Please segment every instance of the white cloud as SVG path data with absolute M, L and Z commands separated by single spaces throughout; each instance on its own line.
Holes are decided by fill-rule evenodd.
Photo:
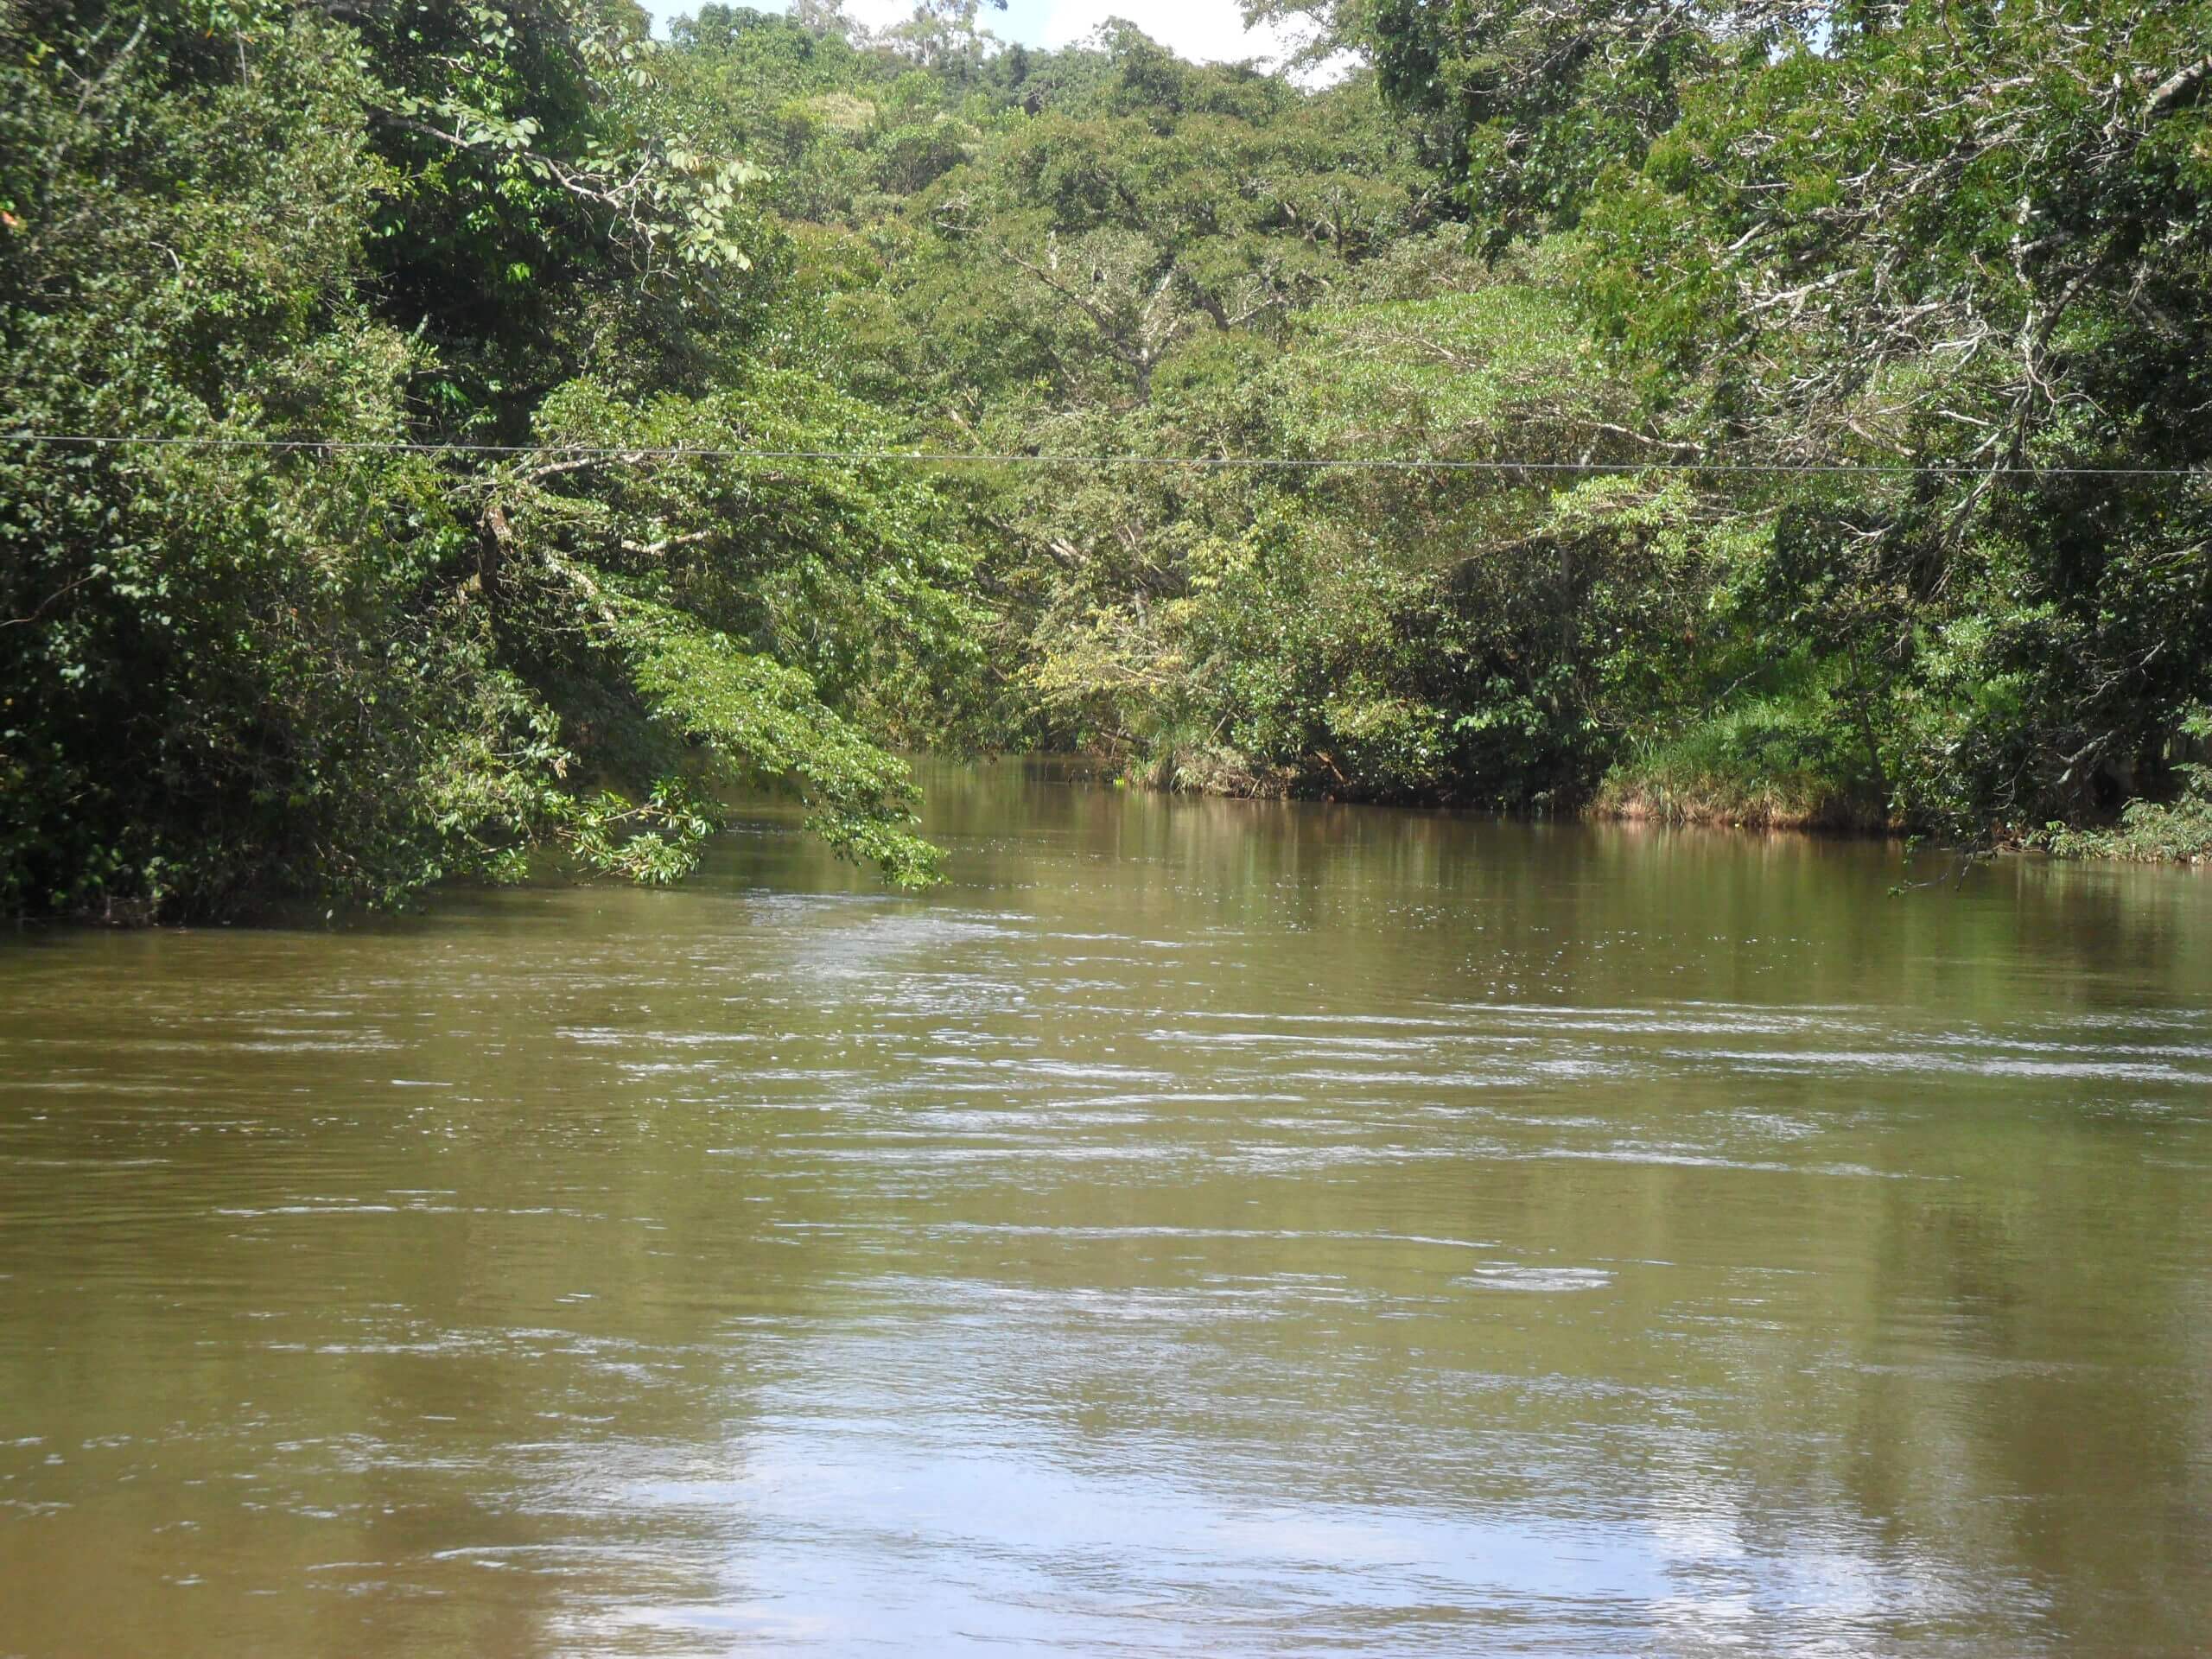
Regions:
M 1186 60 L 1222 62 L 1252 60 L 1273 67 L 1295 48 L 1300 38 L 1295 29 L 1268 22 L 1249 31 L 1244 28 L 1238 0 L 1012 0 L 1004 12 L 984 8 L 978 21 L 999 38 L 1054 49 L 1078 43 L 1111 17 L 1122 17 Z M 914 0 L 845 0 L 846 14 L 868 29 L 879 30 L 905 22 L 912 13 Z M 1326 85 L 1348 73 L 1353 60 L 1341 55 L 1300 73 L 1295 79 L 1310 86 Z M 701 0 L 643 0 L 663 35 L 671 16 L 696 10 Z M 782 10 L 785 0 L 724 0 L 725 3 L 752 3 L 764 10 Z
M 847 0 L 843 9 L 846 16 L 861 26 L 871 30 L 880 30 L 906 22 L 912 15 L 914 9 L 912 0 Z
M 1294 39 L 1272 22 L 1247 31 L 1236 0 L 1056 0 L 1044 22 L 1042 44 L 1050 48 L 1076 44 L 1111 17 L 1122 17 L 1183 57 L 1201 61 L 1232 61 L 1250 59 L 1273 64 L 1295 46 Z

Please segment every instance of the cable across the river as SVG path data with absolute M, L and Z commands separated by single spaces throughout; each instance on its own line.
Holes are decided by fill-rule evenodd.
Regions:
M 0 442 L 16 447 L 163 448 L 286 453 L 452 454 L 624 463 L 692 461 L 1002 466 L 1065 466 L 1232 470 L 1442 472 L 1497 474 L 1619 474 L 1658 472 L 1697 474 L 1988 478 L 2004 476 L 2132 479 L 2212 477 L 2208 467 L 2039 466 L 2022 463 L 1977 466 L 1953 463 L 1808 461 L 1721 461 L 1698 460 L 1573 461 L 1444 457 L 1328 457 L 1046 454 L 918 449 L 842 450 L 667 445 L 510 444 L 395 439 L 335 439 L 146 434 L 114 435 L 3 432 Z

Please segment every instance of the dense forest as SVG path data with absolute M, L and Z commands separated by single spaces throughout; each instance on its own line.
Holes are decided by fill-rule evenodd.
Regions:
M 1162 787 L 1912 831 L 1958 845 L 2190 857 L 2212 847 L 2212 8 L 2205 0 L 1346 0 L 1275 8 L 1313 37 L 1302 72 L 1190 65 L 1123 24 L 1060 53 L 1001 43 L 972 0 L 938 0 L 874 35 L 816 0 L 785 16 L 707 5 L 657 42 L 623 0 L 0 0 L 0 912 L 141 919 L 236 915 L 276 899 L 396 905 L 442 879 L 512 879 L 538 854 L 650 880 L 682 874 L 741 785 L 796 792 L 818 834 L 898 883 L 932 879 L 901 748 L 1084 748 Z

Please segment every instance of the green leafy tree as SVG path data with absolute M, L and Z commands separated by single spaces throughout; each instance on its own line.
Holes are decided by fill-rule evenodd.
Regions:
M 856 412 L 788 376 L 738 391 L 746 349 L 772 295 L 780 245 L 745 202 L 746 168 L 688 148 L 626 9 L 193 3 L 10 10 L 0 164 L 0 376 L 15 430 L 110 442 L 10 441 L 0 537 L 0 898 L 11 910 L 142 916 L 229 913 L 284 894 L 391 903 L 444 876 L 511 877 L 531 847 L 555 842 L 587 863 L 658 880 L 681 872 L 720 817 L 708 785 L 731 775 L 795 789 L 832 842 L 903 881 L 929 878 L 905 770 L 868 735 L 965 615 L 938 585 L 956 573 L 925 489 L 844 471 L 737 479 L 654 465 L 654 434 L 692 448 L 844 448 L 868 442 Z M 519 442 L 514 460 L 405 447 L 414 440 L 485 433 Z M 548 442 L 622 449 L 586 458 Z

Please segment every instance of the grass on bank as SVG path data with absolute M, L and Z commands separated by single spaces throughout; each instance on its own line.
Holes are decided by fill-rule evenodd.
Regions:
M 1676 737 L 1649 743 L 1607 770 L 1590 805 L 1592 815 L 1607 817 L 1745 827 L 1870 832 L 1890 828 L 1887 809 L 1863 758 L 1850 754 L 1812 705 L 1802 699 L 1761 699 L 1722 710 Z

